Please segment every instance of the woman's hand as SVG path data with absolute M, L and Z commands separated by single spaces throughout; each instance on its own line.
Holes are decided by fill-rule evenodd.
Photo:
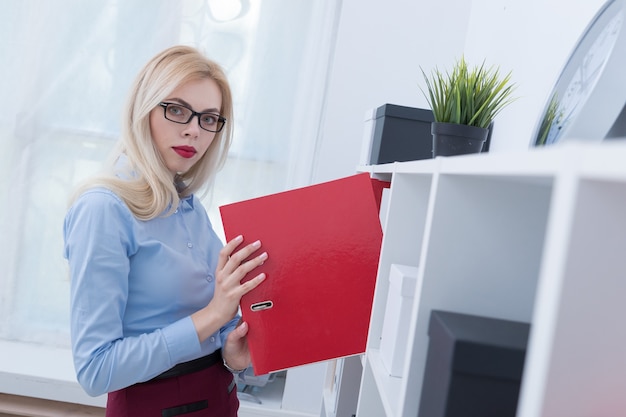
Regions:
M 193 314 L 192 318 L 200 341 L 203 341 L 225 324 L 236 315 L 241 297 L 262 283 L 266 275 L 262 272 L 244 283 L 241 282 L 244 277 L 264 262 L 267 258 L 267 253 L 264 252 L 254 258 L 250 256 L 261 248 L 261 241 L 256 241 L 237 250 L 243 241 L 243 236 L 238 236 L 226 244 L 220 252 L 216 272 L 215 292 L 212 300 L 205 308 Z
M 250 365 L 250 355 L 247 341 L 248 325 L 244 322 L 240 322 L 236 328 L 231 332 L 229 334 L 226 339 L 225 344 L 222 348 L 222 356 L 230 368 L 237 370 L 242 370 L 246 368 Z
M 235 252 L 235 250 L 243 241 L 243 236 L 238 236 L 229 242 L 220 252 L 216 273 L 216 285 L 214 297 L 211 303 L 215 305 L 219 313 L 223 314 L 224 324 L 236 315 L 241 297 L 259 285 L 265 278 L 265 274 L 262 273 L 242 284 L 241 281 L 247 274 L 260 265 L 267 259 L 267 253 L 264 252 L 254 258 L 250 258 L 252 254 L 258 250 L 261 246 L 261 242 L 258 240 Z

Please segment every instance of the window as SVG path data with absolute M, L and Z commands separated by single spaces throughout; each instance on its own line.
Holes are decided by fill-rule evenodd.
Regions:
M 224 66 L 233 87 L 235 111 L 235 142 L 225 169 L 219 175 L 216 186 L 204 202 L 219 233 L 218 205 L 274 192 L 309 183 L 337 10 L 335 1 L 251 0 L 151 0 L 86 2 L 81 0 L 26 0 L 4 4 L 0 21 L 1 95 L 4 101 L 0 115 L 0 186 L 0 235 L 0 339 L 69 347 L 69 287 L 67 265 L 62 256 L 62 225 L 70 192 L 76 183 L 98 169 L 118 137 L 120 113 L 130 84 L 143 64 L 157 52 L 173 44 L 189 44 L 199 48 Z

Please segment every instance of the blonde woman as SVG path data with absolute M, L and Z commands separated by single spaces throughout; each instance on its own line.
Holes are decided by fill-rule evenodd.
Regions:
M 80 187 L 67 213 L 64 225 L 65 255 L 69 262 L 71 278 L 71 329 L 73 354 L 78 381 L 89 395 L 108 394 L 106 415 L 110 417 L 173 416 L 189 414 L 196 416 L 237 416 L 238 404 L 234 375 L 249 366 L 250 358 L 246 342 L 247 324 L 238 324 L 237 308 L 241 297 L 264 281 L 265 276 L 254 271 L 267 257 L 259 241 L 241 247 L 242 237 L 236 238 L 224 245 L 214 232 L 204 208 L 193 194 L 211 183 L 214 175 L 225 161 L 232 137 L 232 99 L 229 84 L 221 68 L 191 47 L 177 46 L 163 51 L 148 62 L 138 75 L 128 99 L 121 138 L 111 168 Z M 241 283 L 248 273 L 251 279 Z

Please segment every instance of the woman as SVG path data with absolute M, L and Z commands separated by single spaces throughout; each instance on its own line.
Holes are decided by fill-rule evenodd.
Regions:
M 71 278 L 71 324 L 72 346 L 78 381 L 89 395 L 108 393 L 106 416 L 173 416 L 191 413 L 195 416 L 237 416 L 238 403 L 233 375 L 249 366 L 250 359 L 246 341 L 247 324 L 238 324 L 237 310 L 240 298 L 263 281 L 265 276 L 254 271 L 267 257 L 259 241 L 240 247 L 243 240 L 241 236 L 223 245 L 213 230 L 207 215 L 194 193 L 210 182 L 225 160 L 231 140 L 232 99 L 229 85 L 221 68 L 191 47 L 175 46 L 157 55 L 141 70 L 133 86 L 126 108 L 122 135 L 108 173 L 92 178 L 78 190 L 66 217 L 64 226 L 65 256 L 69 262 Z

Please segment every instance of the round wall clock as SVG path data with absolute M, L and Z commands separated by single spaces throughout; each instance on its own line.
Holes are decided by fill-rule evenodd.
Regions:
M 626 11 L 626 0 L 609 0 L 601 8 L 584 31 L 568 59 L 550 96 L 532 140 L 534 146 L 548 145 L 565 140 L 602 140 L 606 135 L 626 104 L 626 34 L 624 22 Z

